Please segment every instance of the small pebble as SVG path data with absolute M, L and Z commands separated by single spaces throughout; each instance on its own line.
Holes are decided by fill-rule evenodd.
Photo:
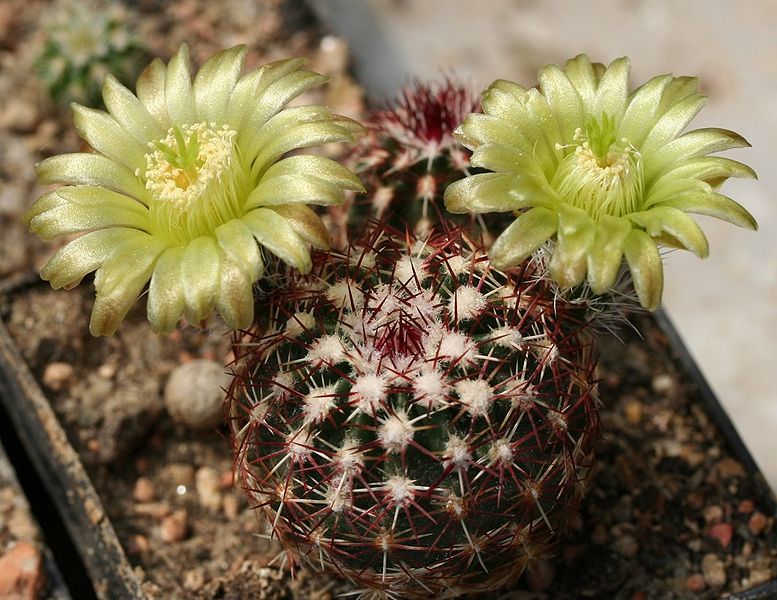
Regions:
M 633 535 L 623 535 L 617 539 L 613 544 L 613 547 L 618 553 L 627 558 L 635 558 L 639 552 L 639 543 Z
M 642 403 L 635 399 L 629 399 L 624 406 L 624 411 L 627 421 L 632 424 L 635 425 L 639 424 L 642 420 L 643 414 L 643 408 Z
M 145 503 L 153 501 L 155 498 L 155 489 L 151 480 L 145 477 L 140 477 L 136 480 L 133 492 L 133 498 L 138 502 Z
M 740 502 L 738 508 L 738 512 L 742 514 L 748 514 L 752 513 L 755 508 L 755 502 L 749 499 L 745 499 Z
M 686 583 L 686 587 L 689 591 L 697 593 L 703 591 L 706 586 L 704 576 L 700 574 L 693 574 L 687 578 Z
M 652 381 L 652 387 L 655 392 L 661 394 L 665 394 L 671 391 L 674 387 L 674 380 L 670 375 L 666 374 L 659 374 L 654 377 Z
M 68 363 L 62 362 L 54 362 L 48 364 L 44 371 L 42 379 L 45 386 L 54 391 L 60 391 L 69 387 L 73 383 L 75 375 L 74 367 Z
M 724 512 L 722 508 L 718 505 L 710 505 L 705 509 L 704 514 L 704 519 L 708 524 L 712 524 L 720 522 L 724 516 Z
M 212 467 L 204 466 L 197 470 L 195 477 L 195 484 L 198 497 L 201 506 L 212 512 L 216 512 L 220 510 L 222 505 L 221 482 L 221 477 L 218 471 Z
M 157 519 L 161 519 L 167 517 L 171 512 L 171 508 L 167 503 L 161 502 L 147 502 L 149 503 L 137 504 L 134 507 L 134 512 L 139 515 L 146 516 Z
M 763 513 L 759 512 L 754 512 L 751 516 L 748 522 L 748 529 L 752 535 L 757 536 L 761 534 L 766 528 L 768 524 L 768 518 Z
M 741 463 L 732 458 L 727 457 L 720 460 L 713 468 L 713 469 L 721 479 L 726 479 L 734 477 L 745 477 L 745 470 Z
M 146 536 L 138 534 L 134 534 L 130 539 L 129 546 L 128 550 L 130 554 L 137 555 L 143 554 L 147 553 L 150 549 L 150 544 L 149 540 Z
M 162 520 L 160 531 L 160 536 L 163 542 L 174 543 L 183 540 L 186 536 L 188 528 L 188 515 L 186 509 L 181 509 L 169 515 Z
M 231 379 L 222 365 L 214 361 L 201 359 L 195 359 L 176 367 L 171 374 L 165 387 L 164 400 L 167 410 L 173 420 L 195 429 L 206 429 L 215 427 L 221 422 L 225 395 L 224 389 L 229 386 Z
M 756 567 L 752 568 L 749 572 L 748 579 L 748 587 L 756 586 L 767 582 L 772 578 L 771 569 L 767 566 L 763 567 Z
M 107 363 L 100 366 L 97 370 L 98 376 L 104 379 L 111 379 L 115 376 L 116 372 L 116 366 Z
M 204 586 L 205 578 L 203 571 L 200 569 L 193 569 L 188 571 L 184 575 L 183 586 L 187 591 L 197 592 Z
M 44 585 L 44 575 L 40 551 L 32 544 L 25 542 L 17 542 L 13 547 L 6 551 L 0 558 L 0 598 L 17 598 L 32 599 L 37 598 Z
M 726 584 L 727 578 L 724 562 L 715 554 L 709 553 L 704 556 L 702 560 L 702 571 L 705 583 L 712 587 L 720 587 Z
M 727 523 L 718 523 L 709 527 L 708 533 L 709 537 L 716 539 L 720 543 L 722 548 L 727 548 L 731 542 L 733 535 L 733 528 L 731 524 Z

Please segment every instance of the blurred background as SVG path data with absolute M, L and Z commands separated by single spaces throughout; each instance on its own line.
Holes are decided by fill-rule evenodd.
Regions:
M 729 181 L 724 192 L 744 205 L 759 220 L 760 232 L 754 233 L 703 217 L 699 219 L 710 241 L 710 257 L 702 262 L 688 252 L 672 252 L 665 257 L 665 307 L 773 488 L 777 488 L 777 274 L 777 172 L 773 153 L 777 148 L 777 2 L 757 0 L 733 3 L 722 0 L 589 0 L 580 3 L 563 0 L 490 0 L 481 4 L 463 0 L 314 0 L 314 4 L 335 31 L 349 40 L 356 74 L 374 100 L 389 97 L 412 77 L 427 78 L 453 72 L 481 90 L 496 78 L 512 79 L 528 87 L 536 84 L 537 69 L 547 63 L 560 63 L 582 52 L 605 64 L 622 55 L 630 56 L 635 87 L 660 72 L 698 76 L 710 102 L 692 124 L 692 128 L 712 126 L 735 130 L 749 140 L 753 148 L 732 152 L 731 156 L 754 167 L 761 181 Z

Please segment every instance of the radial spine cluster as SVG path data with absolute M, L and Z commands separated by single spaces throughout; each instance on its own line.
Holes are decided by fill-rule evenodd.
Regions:
M 406 240 L 379 228 L 345 255 L 316 254 L 311 275 L 291 277 L 291 283 L 268 300 L 267 320 L 236 344 L 236 376 L 229 395 L 238 474 L 254 503 L 265 511 L 273 531 L 293 557 L 300 557 L 315 568 L 339 571 L 364 590 L 377 589 L 391 597 L 449 596 L 493 589 L 518 576 L 528 561 L 547 552 L 553 534 L 567 527 L 584 487 L 598 430 L 591 352 L 573 309 L 555 298 L 552 287 L 531 261 L 506 273 L 494 270 L 481 252 L 456 239 Z

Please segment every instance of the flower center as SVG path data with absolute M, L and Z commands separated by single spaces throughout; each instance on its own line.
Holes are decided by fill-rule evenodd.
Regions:
M 212 234 L 214 228 L 238 216 L 246 178 L 234 141 L 236 132 L 227 126 L 217 127 L 216 123 L 201 122 L 191 125 L 173 126 L 163 139 L 150 143 L 151 151 L 145 155 L 146 163 L 145 171 L 137 170 L 136 174 L 145 178 L 145 187 L 151 192 L 152 200 L 150 206 L 152 226 L 156 232 L 186 242 L 202 235 Z
M 605 214 L 620 217 L 638 210 L 642 200 L 643 176 L 641 157 L 638 151 L 624 138 L 616 140 L 614 120 L 603 113 L 600 121 L 592 118 L 586 123 L 585 132 L 578 127 L 574 139 L 577 144 L 574 151 L 565 157 L 550 183 L 566 203 L 582 209 L 596 221 Z

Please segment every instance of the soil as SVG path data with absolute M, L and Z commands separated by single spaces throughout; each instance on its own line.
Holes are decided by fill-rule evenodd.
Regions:
M 0 294 L 14 292 L 2 299 L 1 314 L 30 367 L 39 380 L 88 471 L 122 543 L 150 598 L 333 598 L 349 589 L 331 577 L 300 571 L 293 580 L 278 549 L 232 482 L 230 447 L 223 431 L 194 432 L 172 422 L 163 409 L 162 393 L 168 374 L 180 363 L 199 356 L 229 363 L 229 343 L 224 330 L 183 329 L 163 339 L 152 336 L 139 305 L 113 339 L 93 339 L 86 333 L 93 292 L 88 282 L 71 292 L 53 292 L 45 284 L 28 285 L 53 248 L 27 233 L 19 218 L 40 193 L 32 165 L 45 156 L 79 149 L 68 112 L 54 106 L 30 72 L 40 37 L 38 22 L 48 3 L 37 0 L 7 0 L 0 5 Z M 536 562 L 516 588 L 503 593 L 499 598 L 715 598 L 777 578 L 777 536 L 774 501 L 734 457 L 652 321 L 641 319 L 642 340 L 631 330 L 622 331 L 625 342 L 603 340 L 601 364 L 604 437 L 593 483 L 573 531 L 561 545 L 557 556 Z M 220 48 L 249 41 L 249 66 L 290 55 L 311 56 L 312 67 L 334 76 L 322 100 L 352 117 L 362 111 L 361 94 L 346 74 L 347 53 L 341 41 L 321 35 L 307 13 L 291 10 L 302 3 L 284 0 L 167 3 L 143 0 L 136 2 L 140 28 L 152 54 L 167 58 L 183 40 L 189 42 L 196 63 Z M 66 365 L 64 378 L 45 377 L 52 364 Z

